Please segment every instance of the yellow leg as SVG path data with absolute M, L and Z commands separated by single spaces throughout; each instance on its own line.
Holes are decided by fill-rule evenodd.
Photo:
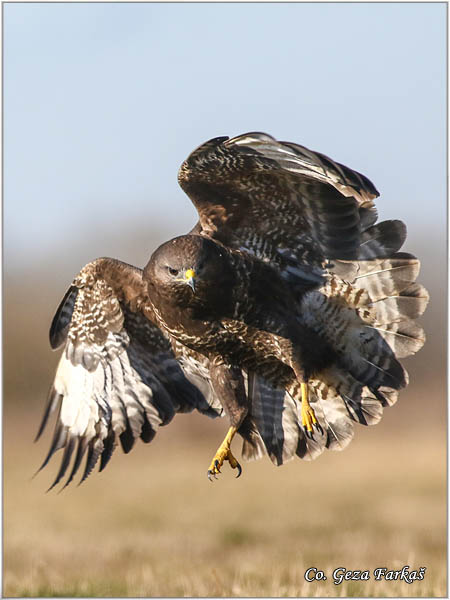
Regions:
M 232 468 L 238 468 L 238 473 L 237 477 L 241 476 L 242 469 L 239 463 L 233 455 L 230 448 L 231 442 L 237 430 L 235 427 L 230 427 L 224 440 L 217 450 L 208 470 L 208 479 L 212 480 L 211 476 L 217 477 L 215 475 L 220 473 L 220 469 L 224 462 L 228 460 Z
M 313 432 L 313 425 L 317 425 L 317 420 L 313 408 L 310 406 L 308 398 L 308 387 L 306 383 L 301 383 L 301 393 L 302 397 L 301 406 L 302 426 L 306 428 L 308 432 Z

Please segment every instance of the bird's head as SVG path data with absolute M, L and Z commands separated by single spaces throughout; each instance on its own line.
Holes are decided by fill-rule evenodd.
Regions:
M 227 253 L 225 249 L 211 240 L 197 235 L 188 235 L 175 238 L 159 247 L 152 256 L 144 271 L 144 276 L 150 284 L 156 288 L 159 293 L 174 300 L 179 305 L 207 305 L 211 307 L 216 304 L 220 297 L 227 298 L 234 278 Z

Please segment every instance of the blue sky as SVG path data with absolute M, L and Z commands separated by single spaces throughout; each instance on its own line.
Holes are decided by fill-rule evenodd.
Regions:
M 446 195 L 446 95 L 446 4 L 419 3 L 173 4 L 66 4 L 4 4 L 4 225 L 6 268 L 50 277 L 54 269 L 62 269 L 67 283 L 83 264 L 97 256 L 110 255 L 142 266 L 155 246 L 167 238 L 187 231 L 195 223 L 195 211 L 176 183 L 177 168 L 191 150 L 212 137 L 258 130 L 318 150 L 368 175 L 381 192 L 380 215 L 385 218 L 401 218 L 408 224 L 412 246 L 424 247 L 425 233 L 431 240 L 427 250 L 444 254 Z

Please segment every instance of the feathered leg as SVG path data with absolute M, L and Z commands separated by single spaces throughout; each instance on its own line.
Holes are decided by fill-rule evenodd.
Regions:
M 212 384 L 230 420 L 230 427 L 226 436 L 216 452 L 212 460 L 207 473 L 208 477 L 212 482 L 212 478 L 220 473 L 220 469 L 224 462 L 228 461 L 231 467 L 238 470 L 237 478 L 241 475 L 242 469 L 239 463 L 233 455 L 231 451 L 231 442 L 238 429 L 248 412 L 248 402 L 245 390 L 244 381 L 241 370 L 223 362 L 222 357 L 217 357 L 210 363 L 210 374 Z

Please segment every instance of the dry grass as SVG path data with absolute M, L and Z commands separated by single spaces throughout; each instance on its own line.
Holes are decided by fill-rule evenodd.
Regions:
M 150 446 L 139 444 L 128 457 L 117 452 L 104 474 L 94 474 L 84 486 L 66 489 L 62 494 L 44 492 L 57 468 L 30 481 L 30 477 L 43 456 L 48 439 L 34 447 L 30 443 L 36 423 L 33 415 L 5 414 L 4 529 L 4 596 L 98 596 L 102 597 L 189 596 L 446 596 L 446 562 L 445 449 L 444 431 L 437 429 L 427 437 L 407 429 L 398 437 L 382 427 L 357 430 L 358 436 L 344 453 L 327 453 L 313 463 L 294 461 L 277 470 L 268 460 L 244 465 L 243 477 L 236 481 L 226 467 L 220 481 L 210 485 L 205 476 L 206 465 L 225 428 L 225 421 L 213 422 L 193 415 L 180 417 L 170 427 L 163 429 Z M 407 563 L 412 569 L 427 566 L 425 580 L 409 585 L 403 582 L 346 582 L 337 587 L 332 581 L 332 569 L 342 566 L 351 569 L 400 568 Z M 326 582 L 307 583 L 302 575 L 311 565 L 320 568 L 329 576 Z

